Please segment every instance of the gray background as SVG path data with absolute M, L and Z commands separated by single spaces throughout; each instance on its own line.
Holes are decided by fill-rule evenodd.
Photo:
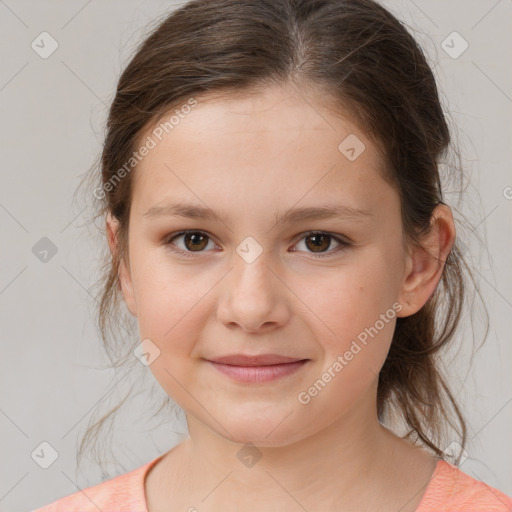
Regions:
M 77 475 L 75 462 L 76 444 L 97 404 L 106 407 L 114 405 L 140 374 L 119 377 L 111 370 L 101 369 L 105 364 L 93 319 L 94 303 L 91 287 L 96 278 L 100 242 L 93 227 L 83 228 L 88 214 L 71 202 L 80 177 L 93 163 L 101 147 L 103 125 L 119 74 L 149 22 L 177 4 L 163 1 L 69 1 L 65 2 L 0 0 L 0 31 L 4 40 L 0 48 L 0 142 L 1 146 L 0 219 L 1 238 L 0 291 L 1 334 L 0 383 L 0 511 L 26 511 L 146 463 L 173 446 L 185 429 L 182 415 L 175 421 L 164 418 L 154 427 L 138 418 L 151 415 L 145 397 L 134 403 L 110 441 L 123 466 L 101 475 L 91 462 Z M 483 313 L 467 315 L 446 366 L 451 382 L 470 424 L 468 455 L 460 469 L 512 496 L 512 443 L 511 320 L 512 315 L 511 216 L 511 92 L 512 4 L 509 0 L 420 0 L 391 1 L 382 2 L 411 28 L 431 60 L 462 153 L 464 169 L 470 181 L 463 204 L 454 204 L 454 215 L 490 315 L 489 337 L 481 350 L 475 350 L 485 331 Z M 56 52 L 43 60 L 30 45 L 45 30 L 59 43 Z M 468 42 L 469 48 L 456 59 L 448 55 L 441 44 L 455 30 Z M 31 455 L 45 441 L 59 453 L 54 463 L 44 470 Z M 43 237 L 49 238 L 58 250 L 43 263 L 32 250 Z M 144 370 L 146 390 L 154 383 L 148 368 Z M 469 219 L 471 227 L 464 230 L 458 219 Z M 164 396 L 157 383 L 155 398 Z M 448 190 L 445 200 L 453 199 Z

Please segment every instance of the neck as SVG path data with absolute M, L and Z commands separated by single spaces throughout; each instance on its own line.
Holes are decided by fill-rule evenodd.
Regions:
M 282 504 L 285 510 L 291 499 L 307 509 L 314 495 L 323 500 L 327 497 L 333 502 L 342 498 L 344 504 L 359 503 L 362 496 L 368 495 L 368 489 L 373 487 L 375 495 L 386 494 L 388 485 L 386 478 L 390 473 L 389 467 L 398 451 L 404 454 L 404 442 L 378 422 L 374 400 L 363 400 L 346 415 L 338 417 L 325 429 L 287 445 L 269 446 L 263 441 L 248 446 L 246 442 L 235 442 L 219 434 L 192 417 L 187 417 L 190 436 L 181 444 L 180 487 L 187 496 L 188 503 L 198 507 L 206 505 L 213 510 L 219 510 L 229 502 L 236 510 L 236 503 L 242 507 L 249 502 L 254 509 L 261 508 L 271 510 L 278 504 Z

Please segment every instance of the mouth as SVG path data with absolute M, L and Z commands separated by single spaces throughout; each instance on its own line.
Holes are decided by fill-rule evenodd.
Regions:
M 242 354 L 218 357 L 212 360 L 206 359 L 216 370 L 238 382 L 244 382 L 255 383 L 272 381 L 293 374 L 304 366 L 310 360 L 272 354 L 268 354 L 256 356 L 249 356 Z

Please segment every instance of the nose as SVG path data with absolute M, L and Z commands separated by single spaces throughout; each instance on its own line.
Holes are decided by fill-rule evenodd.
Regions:
M 285 325 L 289 320 L 290 312 L 287 289 L 283 282 L 282 277 L 276 275 L 276 271 L 270 267 L 264 251 L 256 260 L 250 263 L 237 255 L 234 255 L 232 268 L 219 291 L 219 297 L 217 309 L 217 319 L 231 329 L 237 326 L 245 332 L 257 333 L 272 330 Z

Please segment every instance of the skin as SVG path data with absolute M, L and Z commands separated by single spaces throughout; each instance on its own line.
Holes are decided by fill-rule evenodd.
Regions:
M 417 312 L 434 292 L 456 235 L 451 209 L 443 205 L 436 207 L 432 232 L 423 241 L 428 251 L 403 245 L 399 195 L 380 175 L 382 162 L 376 148 L 348 116 L 341 117 L 321 103 L 322 97 L 284 85 L 250 96 L 198 98 L 199 104 L 141 161 L 134 173 L 134 188 L 129 225 L 129 259 L 120 266 L 121 287 L 128 309 L 138 320 L 141 340 L 149 339 L 161 352 L 148 367 L 167 394 L 185 410 L 190 436 L 167 453 L 145 478 L 148 511 L 199 510 L 378 511 L 415 511 L 435 468 L 436 459 L 424 450 L 401 439 L 378 421 L 376 410 L 377 375 L 387 356 L 397 317 L 405 317 Z M 235 353 L 257 354 L 274 353 L 310 360 L 297 373 L 271 382 L 252 384 L 234 382 L 203 359 Z M 307 405 L 298 402 L 297 394 L 311 387 L 367 326 L 372 326 L 396 302 L 402 308 Z M 298 206 L 316 206 L 327 202 L 367 209 L 373 215 L 357 220 L 345 218 L 306 220 L 287 225 L 274 224 L 274 214 Z M 212 208 L 222 216 L 223 222 L 167 216 L 150 219 L 143 215 L 152 206 L 178 200 Z M 172 252 L 166 242 L 179 230 L 200 230 L 209 236 L 198 251 L 183 235 L 173 241 L 175 247 L 193 254 L 190 258 Z M 337 147 L 350 134 L 354 134 L 367 146 L 357 159 L 349 161 Z M 306 231 L 325 231 L 352 243 L 339 252 L 336 240 L 328 237 L 323 250 L 316 250 Z M 250 235 L 264 251 L 250 264 L 235 249 Z M 253 467 L 246 467 L 236 455 L 246 443 L 253 443 L 261 457 Z M 111 252 L 117 251 L 116 220 L 108 215 L 107 227 Z

